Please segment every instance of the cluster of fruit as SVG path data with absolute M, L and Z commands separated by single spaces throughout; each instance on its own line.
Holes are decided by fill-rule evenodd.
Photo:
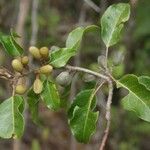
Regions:
M 48 62 L 49 58 L 49 50 L 47 47 L 43 47 L 39 49 L 37 47 L 31 46 L 29 49 L 29 51 L 33 58 L 39 60 L 44 63 L 42 63 L 42 66 L 35 70 L 36 78 L 34 81 L 33 85 L 33 89 L 36 94 L 40 94 L 42 91 L 43 87 L 43 83 L 40 79 L 40 74 L 42 74 L 47 75 L 47 76 L 51 74 L 53 70 L 53 66 L 51 66 L 51 65 L 44 62 L 47 62 Z M 24 72 L 24 71 L 28 70 L 29 58 L 28 56 L 21 56 L 23 57 L 16 58 L 13 60 L 12 61 L 12 66 L 15 72 L 20 73 L 18 74 L 23 74 Z M 56 83 L 62 87 L 67 86 L 71 83 L 72 77 L 68 71 L 62 71 L 56 78 Z M 20 77 L 15 87 L 15 93 L 18 94 L 23 94 L 26 92 L 27 88 L 26 83 L 24 75 L 23 77 Z
M 43 86 L 42 82 L 39 77 L 39 74 L 43 74 L 48 75 L 53 71 L 53 67 L 52 66 L 48 64 L 43 64 L 45 65 L 39 66 L 41 67 L 36 70 L 36 78 L 33 85 L 34 91 L 34 92 L 38 94 L 41 93 Z M 12 61 L 12 66 L 14 70 L 15 71 L 21 74 L 23 74 L 23 73 L 27 68 L 29 62 L 29 58 L 28 56 L 24 56 L 22 57 L 16 58 L 13 60 Z M 44 60 L 48 60 L 49 53 L 49 49 L 47 47 L 43 47 L 39 49 L 37 47 L 31 46 L 29 49 L 30 54 L 31 52 L 32 57 L 36 59 L 41 61 Z M 20 94 L 24 94 L 26 92 L 27 88 L 26 86 L 24 77 L 20 78 L 19 79 L 16 86 L 15 87 L 15 93 Z

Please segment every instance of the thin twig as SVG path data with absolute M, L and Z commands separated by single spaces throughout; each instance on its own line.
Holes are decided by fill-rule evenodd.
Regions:
M 103 150 L 105 146 L 108 136 L 110 127 L 111 119 L 111 107 L 113 92 L 113 82 L 112 84 L 113 78 L 112 80 L 111 75 L 109 71 L 108 62 L 108 48 L 106 45 L 105 54 L 105 58 L 106 56 L 105 63 L 105 71 L 106 75 L 110 76 L 109 77 L 108 84 L 109 92 L 107 101 L 106 106 L 106 113 L 105 117 L 107 122 L 106 124 L 106 128 L 104 132 L 104 134 L 102 138 L 102 142 L 101 142 L 99 150 Z
M 105 82 L 103 81 L 95 90 L 93 94 L 94 96 L 96 94 L 103 85 Z
M 111 117 L 111 112 L 110 114 L 111 110 L 111 106 L 113 93 L 113 85 L 111 79 L 108 83 L 109 89 L 109 93 L 107 102 L 106 107 L 106 114 L 105 119 L 106 117 L 107 123 L 106 128 L 104 132 L 104 136 L 103 136 L 101 144 L 99 150 L 103 150 L 106 143 L 106 141 L 108 137 L 110 127 Z
M 92 9 L 98 13 L 100 12 L 100 8 L 91 0 L 84 0 Z
M 13 84 L 12 87 L 12 96 L 15 96 L 15 91 L 16 85 Z
M 91 99 L 93 99 L 97 92 L 98 92 L 105 82 L 104 80 L 93 92 L 90 98 Z
M 13 76 L 7 69 L 3 67 L 4 68 L 0 68 L 0 78 L 6 79 L 6 80 L 14 78 L 13 77 Z
M 111 79 L 107 76 L 97 72 L 92 71 L 88 69 L 80 67 L 67 65 L 65 68 L 71 70 L 78 71 L 86 73 L 91 74 L 100 78 L 102 78 L 108 81 Z
M 108 47 L 106 47 L 106 52 L 105 57 L 106 57 L 105 61 L 105 65 L 106 69 L 105 67 L 107 74 L 109 70 L 108 67 Z

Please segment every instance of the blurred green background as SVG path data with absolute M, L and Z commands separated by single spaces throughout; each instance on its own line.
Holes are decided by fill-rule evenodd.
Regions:
M 137 75 L 150 75 L 150 0 L 72 0 L 5 0 L 0 0 L 0 32 L 8 34 L 11 28 L 14 28 L 21 36 L 20 44 L 22 45 L 27 53 L 29 45 L 34 45 L 38 47 L 46 46 L 50 48 L 54 46 L 64 47 L 67 34 L 77 26 L 84 26 L 92 24 L 100 25 L 100 17 L 109 5 L 120 2 L 129 2 L 131 5 L 131 14 L 129 22 L 125 26 L 121 40 L 117 45 L 110 49 L 109 53 L 110 63 L 116 58 L 117 52 L 124 51 L 124 62 L 113 68 L 113 74 L 116 78 L 120 78 L 124 73 L 133 73 Z M 97 109 L 100 109 L 100 119 L 97 126 L 97 131 L 90 142 L 90 143 L 86 145 L 77 143 L 72 136 L 68 127 L 66 115 L 66 111 L 61 111 L 56 113 L 52 112 L 44 107 L 40 105 L 39 112 L 42 124 L 39 126 L 33 124 L 28 111 L 25 113 L 26 117 L 26 124 L 24 136 L 19 141 L 0 139 L 0 150 L 70 150 L 98 150 L 105 125 L 104 114 L 101 107 L 103 100 L 106 96 L 105 93 L 99 93 L 99 100 Z M 120 100 L 125 91 L 116 89 L 115 88 L 114 93 L 112 111 L 112 119 L 110 135 L 109 136 L 106 147 L 107 150 L 150 150 L 150 124 L 137 118 L 135 114 L 124 110 L 123 109 L 120 104 Z M 104 45 L 100 37 L 100 33 L 92 33 L 85 36 L 78 56 L 70 60 L 71 64 L 83 66 L 97 71 L 98 68 L 97 63 L 97 58 L 100 54 L 104 54 Z M 1 102 L 10 95 L 9 86 L 2 80 L 0 80 L 0 98 Z M 10 64 L 11 60 L 4 52 L 2 47 L 0 45 L 0 66 L 5 66 L 11 70 Z M 75 90 L 70 92 L 73 95 L 79 91 L 78 87 L 83 85 L 82 77 L 79 79 L 75 86 Z

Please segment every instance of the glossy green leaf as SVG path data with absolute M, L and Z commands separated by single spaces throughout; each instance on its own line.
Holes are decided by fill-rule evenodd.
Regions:
M 122 103 L 124 108 L 131 111 L 134 111 L 138 117 L 146 121 L 150 122 L 150 91 L 143 85 L 139 83 L 138 78 L 137 76 L 128 74 L 119 80 L 117 82 L 116 80 L 118 87 L 122 87 L 128 90 L 129 92 L 129 94 L 125 97 L 123 98 Z
M 11 32 L 11 39 L 15 49 L 16 49 L 17 52 L 18 50 L 19 55 L 22 55 L 24 51 L 22 47 L 16 42 L 15 38 L 17 37 L 18 39 L 19 35 L 17 33 L 13 32 Z
M 94 90 L 86 90 L 81 92 L 80 92 L 75 99 L 75 100 L 70 108 L 69 113 L 68 111 L 69 117 L 69 124 L 72 132 L 76 139 L 80 142 L 87 143 L 90 139 L 91 137 L 94 133 L 96 129 L 96 123 L 98 119 L 99 112 L 93 112 L 94 108 L 95 108 L 96 104 L 95 96 L 93 94 Z
M 70 121 L 70 125 L 72 132 L 78 141 L 81 142 L 85 143 L 89 142 L 91 136 L 95 133 L 96 129 L 96 125 L 98 118 L 99 113 L 97 112 L 93 112 L 87 108 L 85 107 L 79 108 L 81 107 L 76 106 L 74 110 L 73 118 Z
M 5 50 L 9 55 L 14 57 L 19 56 L 23 54 L 23 50 L 21 46 L 15 41 L 15 34 L 13 33 L 11 33 L 11 36 L 1 35 L 0 36 L 0 42 L 3 46 L 5 49 Z
M 95 25 L 90 25 L 86 27 L 85 26 L 84 33 L 85 34 L 91 32 L 99 32 L 100 31 L 100 27 Z
M 71 106 L 68 111 L 68 115 L 70 119 L 71 119 L 71 118 L 73 115 L 74 108 L 77 106 L 80 107 L 84 107 L 88 105 L 88 100 L 91 95 L 93 91 L 93 89 L 90 89 L 82 91 L 78 94 L 77 95 L 73 101 L 73 102 Z M 95 95 L 92 101 L 91 109 L 93 110 L 94 109 L 96 104 L 96 100 Z
M 0 105 L 0 137 L 5 138 L 12 138 L 10 137 L 16 138 L 20 138 L 22 136 L 24 129 L 24 120 L 23 116 L 24 104 L 23 98 L 20 96 L 15 96 L 6 100 L 2 103 Z
M 71 32 L 70 32 L 66 41 L 66 47 L 71 49 L 74 48 L 72 49 L 77 49 L 79 46 L 83 36 L 84 32 L 84 28 L 83 27 L 79 27 L 75 29 Z
M 130 13 L 130 5 L 126 3 L 118 3 L 120 4 L 115 4 L 110 6 L 105 12 L 101 19 L 101 35 L 104 42 L 107 48 L 115 44 L 119 41 L 120 37 L 120 33 L 123 27 L 125 22 L 129 19 Z
M 32 88 L 31 88 L 28 93 L 27 95 L 28 97 L 28 102 L 27 100 L 29 108 L 29 109 L 31 116 L 31 118 L 35 124 L 39 124 L 40 123 L 39 118 L 38 111 L 39 101 L 40 95 L 38 95 L 35 93 L 34 92 Z
M 96 31 L 100 31 L 100 28 L 98 26 L 94 25 L 90 25 L 84 28 L 85 27 L 78 27 L 69 33 L 68 37 L 66 41 L 66 47 L 69 48 L 77 50 L 77 48 L 79 48 L 81 41 L 85 33 L 90 32 Z
M 17 33 L 11 28 L 10 32 L 12 37 L 17 38 L 22 38 L 20 37 L 22 36 L 18 35 L 18 33 Z
M 60 98 L 58 92 L 57 88 L 56 90 L 56 85 L 50 81 L 46 80 L 44 83 L 44 88 L 41 96 L 42 96 L 43 101 L 44 101 L 48 108 L 49 108 L 55 111 L 59 109 L 60 107 Z
M 59 68 L 65 66 L 68 61 L 72 56 L 76 55 L 76 53 L 74 49 L 64 48 L 59 49 L 54 51 L 53 50 L 50 56 L 50 64 L 57 68 Z
M 150 77 L 148 76 L 140 76 L 138 79 L 140 84 L 144 85 L 149 91 L 150 89 Z

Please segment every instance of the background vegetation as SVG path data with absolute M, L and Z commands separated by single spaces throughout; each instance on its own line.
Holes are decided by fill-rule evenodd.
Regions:
M 38 47 L 46 46 L 50 48 L 53 46 L 64 46 L 66 38 L 69 32 L 77 26 L 85 26 L 91 24 L 100 24 L 99 20 L 105 9 L 110 5 L 119 2 L 130 2 L 131 6 L 131 14 L 129 22 L 126 24 L 126 28 L 123 33 L 122 41 L 110 51 L 110 61 L 115 60 L 118 56 L 115 52 L 116 49 L 124 53 L 125 55 L 124 62 L 114 69 L 114 75 L 118 78 L 127 73 L 135 73 L 138 75 L 150 75 L 149 65 L 150 66 L 150 23 L 149 15 L 150 9 L 150 0 L 93 0 L 92 6 L 89 0 L 19 0 L 0 0 L 0 32 L 9 33 L 10 28 L 14 28 L 22 37 L 20 42 L 27 52 L 30 45 L 34 45 Z M 18 141 L 0 139 L 0 149 L 8 150 L 12 149 L 17 150 L 19 145 L 23 149 L 28 150 L 26 149 L 39 150 L 37 149 L 48 150 L 50 149 L 55 150 L 97 150 L 99 146 L 105 125 L 104 119 L 103 102 L 104 104 L 105 93 L 99 93 L 99 103 L 97 107 L 102 117 L 97 126 L 97 132 L 88 145 L 86 145 L 77 143 L 68 129 L 67 119 L 65 117 L 65 113 L 63 110 L 59 112 L 55 113 L 49 110 L 41 105 L 39 109 L 41 121 L 41 125 L 39 126 L 33 124 L 29 115 L 29 111 L 25 112 L 27 122 L 26 124 L 25 133 L 22 139 Z M 109 150 L 150 150 L 150 125 L 146 122 L 140 120 L 132 113 L 123 110 L 120 104 L 120 98 L 124 93 L 126 91 L 121 90 L 116 94 L 114 94 L 113 100 L 112 117 L 111 130 L 106 148 Z M 99 41 L 99 33 L 85 35 L 80 52 L 70 63 L 79 66 L 83 66 L 96 71 L 98 68 L 96 62 L 99 55 L 104 53 L 104 45 L 102 41 Z M 79 91 L 78 87 L 82 87 L 84 81 L 81 74 L 73 79 L 73 83 L 70 94 L 70 100 Z M 4 81 L 0 80 L 0 102 L 11 94 L 10 89 Z M 4 53 L 1 46 L 0 48 L 0 65 L 5 66 L 11 70 L 10 64 L 11 60 Z M 116 88 L 114 93 L 119 90 Z

